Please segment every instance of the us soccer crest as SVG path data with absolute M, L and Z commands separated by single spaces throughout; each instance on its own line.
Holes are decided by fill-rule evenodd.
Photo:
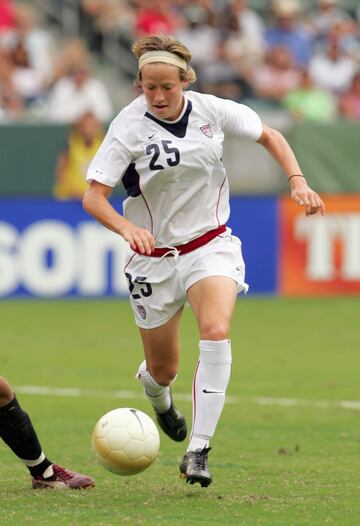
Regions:
M 137 305 L 137 309 L 141 317 L 141 318 L 145 320 L 146 318 L 146 312 L 145 308 L 141 305 Z
M 211 124 L 207 124 L 200 127 L 201 130 L 207 137 L 212 138 L 213 136 L 213 131 L 210 125 Z

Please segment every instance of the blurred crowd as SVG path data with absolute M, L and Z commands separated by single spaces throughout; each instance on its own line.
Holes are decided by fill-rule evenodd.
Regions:
M 295 119 L 305 119 L 322 122 L 329 122 L 337 118 L 360 120 L 360 2 L 354 2 L 353 7 L 345 9 L 340 0 L 315 0 L 305 3 L 298 0 L 273 0 L 265 3 L 266 9 L 256 10 L 250 0 L 81 0 L 75 2 L 79 24 L 79 38 L 64 38 L 60 49 L 47 20 L 39 20 L 37 11 L 29 1 L 21 3 L 15 0 L 0 0 L 0 123 L 24 119 L 29 115 L 50 121 L 74 123 L 83 115 L 91 112 L 99 122 L 108 122 L 115 110 L 107 87 L 93 68 L 94 60 L 100 60 L 104 53 L 104 42 L 111 38 L 125 52 L 129 53 L 133 41 L 142 36 L 161 32 L 174 34 L 192 51 L 192 63 L 198 77 L 195 89 L 241 102 L 261 104 L 286 111 Z M 53 0 L 60 13 L 66 0 Z

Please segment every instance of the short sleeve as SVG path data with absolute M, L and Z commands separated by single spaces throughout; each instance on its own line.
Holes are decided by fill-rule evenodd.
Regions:
M 90 182 L 94 180 L 111 187 L 114 187 L 119 184 L 125 172 L 132 160 L 131 154 L 124 144 L 116 137 L 114 131 L 115 127 L 114 122 L 110 125 L 108 132 L 89 166 L 87 173 L 87 181 Z
M 248 106 L 229 100 L 217 98 L 217 111 L 222 128 L 224 132 L 231 133 L 239 136 L 243 136 L 256 141 L 260 138 L 263 130 L 261 120 L 258 114 Z

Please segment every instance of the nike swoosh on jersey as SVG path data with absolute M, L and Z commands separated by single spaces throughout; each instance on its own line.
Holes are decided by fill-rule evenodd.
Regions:
M 218 391 L 203 389 L 203 391 L 201 392 L 208 394 L 224 394 L 224 391 Z

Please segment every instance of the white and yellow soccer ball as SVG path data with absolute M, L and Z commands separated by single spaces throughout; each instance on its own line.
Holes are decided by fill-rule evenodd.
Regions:
M 92 444 L 95 454 L 97 462 L 110 472 L 120 475 L 133 475 L 142 472 L 152 464 L 158 455 L 160 444 L 160 437 L 156 426 L 152 419 L 146 414 L 136 409 L 130 408 L 118 408 L 108 412 L 99 419 L 95 426 L 92 436 Z

